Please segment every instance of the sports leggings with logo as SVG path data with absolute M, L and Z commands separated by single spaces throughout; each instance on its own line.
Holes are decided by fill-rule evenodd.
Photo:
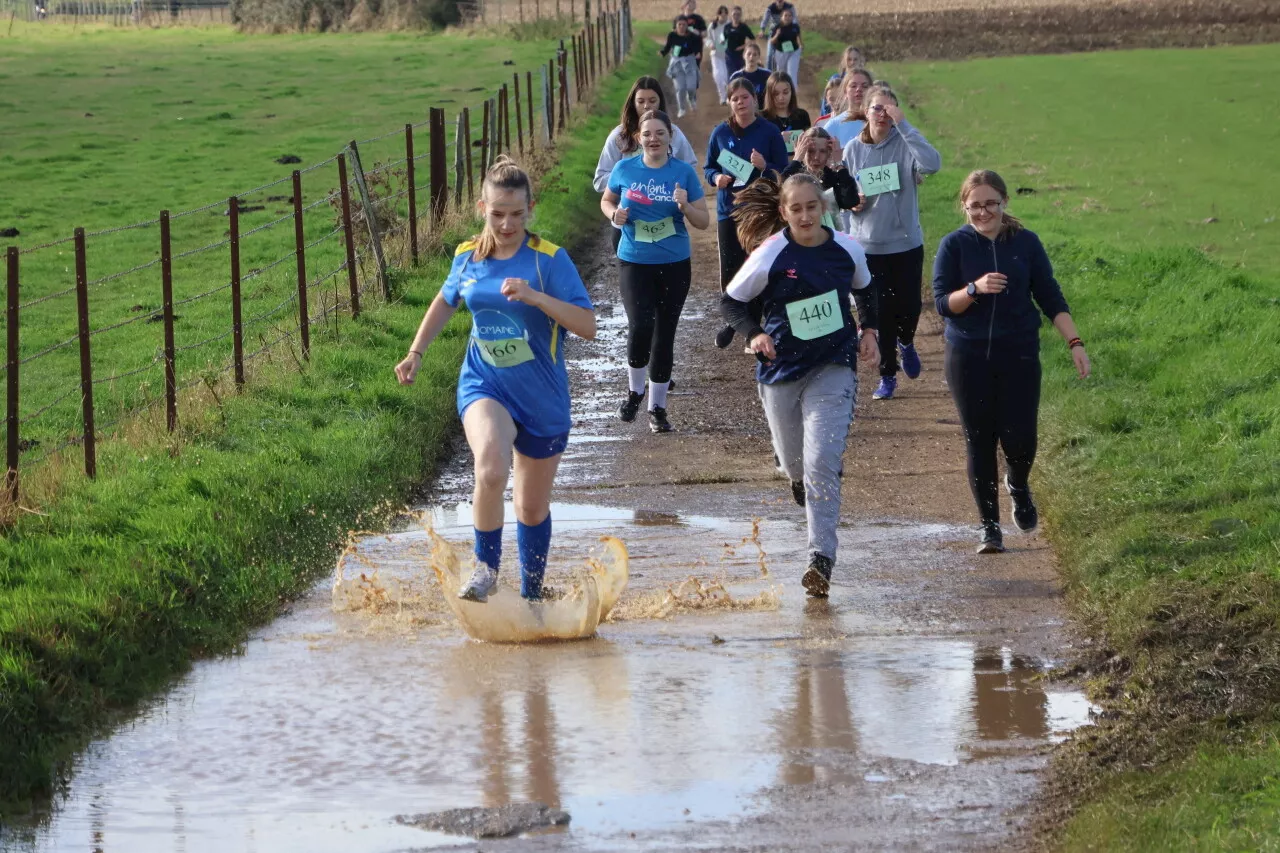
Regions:
M 686 260 L 663 264 L 640 264 L 620 260 L 620 289 L 628 321 L 627 355 L 629 367 L 636 368 L 648 366 L 650 383 L 658 384 L 670 381 L 673 363 L 675 335 L 682 310 L 690 288 L 691 276 L 691 261 Z

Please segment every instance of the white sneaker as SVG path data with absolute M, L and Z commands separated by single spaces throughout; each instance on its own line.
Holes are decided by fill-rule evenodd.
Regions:
M 677 118 L 682 118 L 685 116 L 686 112 L 683 108 L 679 108 L 681 109 L 678 109 Z
M 486 563 L 480 562 L 470 578 L 458 594 L 459 599 L 481 603 L 485 603 L 489 595 L 493 592 L 498 580 L 498 573 Z

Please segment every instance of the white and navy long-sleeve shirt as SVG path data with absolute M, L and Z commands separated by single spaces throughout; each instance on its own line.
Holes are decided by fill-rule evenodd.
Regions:
M 826 227 L 829 238 L 819 246 L 807 247 L 794 242 L 787 228 L 769 238 L 751 254 L 729 284 L 721 307 L 727 320 L 749 340 L 763 331 L 773 339 L 777 357 L 757 366 L 757 381 L 766 384 L 796 380 L 829 363 L 854 367 L 857 355 L 858 327 L 876 328 L 876 305 L 864 251 L 855 239 Z M 758 300 L 760 320 L 754 320 L 747 303 Z M 851 303 L 856 303 L 859 323 L 855 323 Z

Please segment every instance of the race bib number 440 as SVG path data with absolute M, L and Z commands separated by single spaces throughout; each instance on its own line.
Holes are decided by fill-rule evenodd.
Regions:
M 487 363 L 494 367 L 505 368 L 513 367 L 531 360 L 534 356 L 528 342 L 522 338 L 513 338 L 497 340 L 484 340 L 472 337 L 479 349 L 481 358 Z
M 840 308 L 838 292 L 834 289 L 823 294 L 806 299 L 797 300 L 787 304 L 786 309 L 792 335 L 802 340 L 811 340 L 836 332 L 844 327 L 844 319 Z

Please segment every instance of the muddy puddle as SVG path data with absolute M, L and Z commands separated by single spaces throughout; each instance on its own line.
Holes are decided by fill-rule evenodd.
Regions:
M 460 845 L 475 850 L 474 841 L 395 822 L 397 816 L 534 801 L 570 814 L 570 824 L 514 841 L 485 841 L 483 849 L 585 850 L 717 848 L 753 840 L 765 849 L 784 849 L 806 807 L 793 799 L 797 791 L 886 808 L 909 803 L 919 821 L 948 804 L 982 802 L 982 785 L 969 780 L 1022 755 L 1012 774 L 1034 769 L 1043 748 L 1088 721 L 1089 707 L 1081 694 L 1042 679 L 1047 662 L 985 636 L 932 635 L 876 613 L 852 581 L 836 587 L 829 603 L 813 603 L 800 594 L 790 553 L 804 537 L 795 519 L 728 518 L 572 504 L 554 505 L 555 538 L 547 583 L 567 578 L 603 535 L 619 537 L 627 546 L 631 578 L 621 601 L 593 639 L 500 647 L 466 639 L 443 600 L 430 572 L 427 526 L 467 550 L 471 519 L 465 502 L 430 507 L 402 532 L 363 539 L 343 561 L 346 580 L 365 574 L 371 593 L 334 610 L 331 578 L 248 642 L 239 656 L 200 663 L 162 699 L 84 753 L 54 814 L 5 831 L 3 849 L 19 851 L 399 851 Z M 873 549 L 889 538 L 939 550 L 961 533 L 942 525 L 880 525 L 841 529 L 842 547 Z M 1008 804 L 993 797 L 993 815 Z

